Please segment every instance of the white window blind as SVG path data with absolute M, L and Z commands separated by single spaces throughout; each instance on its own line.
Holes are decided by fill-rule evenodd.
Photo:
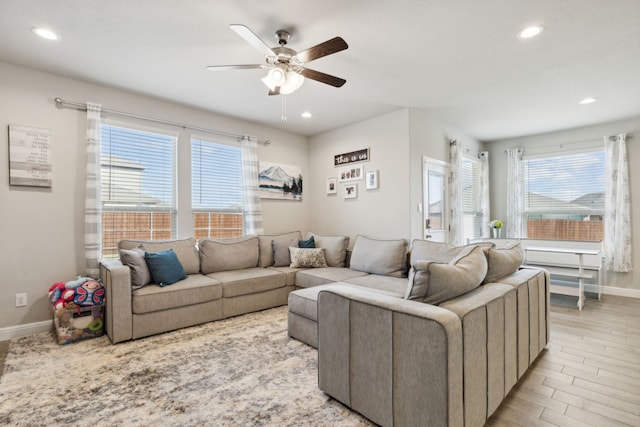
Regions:
M 462 187 L 462 203 L 464 236 L 465 239 L 479 239 L 482 235 L 482 216 L 480 210 L 480 161 L 463 156 L 462 161 L 461 173 Z
M 118 256 L 117 241 L 124 239 L 149 240 L 164 240 L 174 238 L 176 233 L 176 136 L 111 125 L 101 125 L 101 181 L 103 258 L 113 258 Z
M 527 237 L 537 239 L 580 241 L 601 241 L 604 236 L 605 170 L 604 149 L 598 149 L 593 151 L 553 154 L 524 159 L 524 223 Z
M 598 150 L 589 152 L 554 155 L 533 158 L 524 160 L 525 189 L 525 212 L 531 213 L 569 215 L 573 214 L 580 216 L 604 213 L 605 171 L 604 150 Z
M 101 130 L 101 178 L 102 200 L 105 207 L 126 207 L 130 209 L 151 209 L 170 211 L 175 208 L 175 163 L 176 140 L 174 136 L 109 125 L 102 125 Z
M 200 210 L 213 211 L 241 212 L 243 203 L 242 188 L 242 175 L 241 152 L 240 147 L 225 145 L 197 139 L 192 139 L 192 208 L 196 211 Z

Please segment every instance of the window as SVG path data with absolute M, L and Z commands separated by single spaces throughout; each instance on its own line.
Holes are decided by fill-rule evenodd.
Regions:
M 205 237 L 216 238 L 241 236 L 243 232 L 243 209 L 241 149 L 239 147 L 220 144 L 198 139 L 192 139 L 192 202 L 194 233 L 196 239 Z
M 604 150 L 598 149 L 593 151 L 564 154 L 551 154 L 524 159 L 525 191 L 524 198 L 526 234 L 528 238 L 540 239 L 598 241 L 603 239 L 603 226 L 605 191 L 605 167 Z
M 464 237 L 465 241 L 478 239 L 482 237 L 482 214 L 480 206 L 480 198 L 481 194 L 480 185 L 480 161 L 464 156 L 462 158 L 462 164 L 460 172 L 460 178 L 462 182 L 462 208 Z
M 176 136 L 110 125 L 101 125 L 101 186 L 103 242 L 103 258 L 117 258 L 117 242 L 122 239 L 161 240 L 175 238 L 176 218 L 175 191 Z

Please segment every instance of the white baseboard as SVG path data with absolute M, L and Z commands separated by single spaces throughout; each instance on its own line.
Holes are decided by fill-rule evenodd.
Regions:
M 635 289 L 631 289 L 616 287 L 606 286 L 602 286 L 602 294 L 607 295 L 611 295 L 625 297 L 636 298 L 640 298 L 640 290 Z M 597 292 L 597 285 L 585 285 L 585 291 L 593 292 Z
M 37 333 L 52 331 L 53 327 L 53 323 L 52 319 L 47 321 L 44 321 L 26 324 L 0 328 L 0 341 L 8 340 L 14 338 L 26 336 Z

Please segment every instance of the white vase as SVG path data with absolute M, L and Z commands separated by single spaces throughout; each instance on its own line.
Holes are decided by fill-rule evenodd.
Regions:
M 496 238 L 497 239 L 501 238 L 501 228 L 491 228 L 492 232 L 492 238 Z

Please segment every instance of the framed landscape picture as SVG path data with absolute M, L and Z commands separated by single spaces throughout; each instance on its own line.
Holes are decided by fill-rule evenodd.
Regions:
M 259 181 L 260 197 L 265 199 L 302 200 L 303 192 L 303 179 L 301 167 L 277 163 L 259 161 Z

